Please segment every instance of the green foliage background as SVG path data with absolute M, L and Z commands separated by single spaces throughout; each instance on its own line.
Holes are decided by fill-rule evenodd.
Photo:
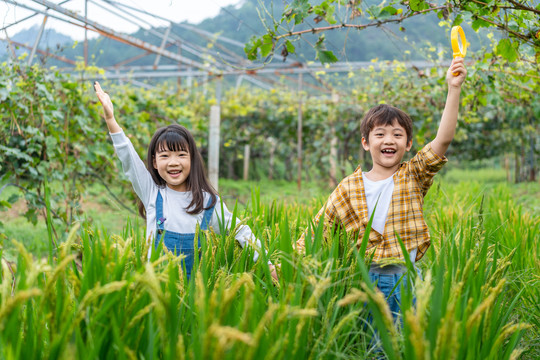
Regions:
M 330 145 L 333 135 L 337 137 L 338 180 L 354 170 L 358 164 L 367 166 L 365 154 L 361 151 L 359 125 L 364 112 L 378 103 L 388 103 L 403 109 L 414 118 L 414 151 L 434 138 L 446 97 L 445 68 L 434 67 L 423 71 L 407 70 L 402 62 L 377 63 L 371 68 L 349 73 L 347 80 L 323 73 L 317 76 L 336 82 L 341 90 L 333 95 L 300 93 L 277 89 L 271 91 L 242 87 L 226 91 L 221 100 L 221 177 L 240 178 L 243 165 L 244 145 L 251 145 L 251 178 L 295 179 L 297 161 L 291 154 L 296 153 L 298 109 L 301 101 L 303 119 L 303 177 L 308 181 L 329 182 Z M 35 222 L 38 210 L 43 212 L 44 204 L 43 186 L 45 179 L 55 185 L 51 199 L 54 221 L 68 226 L 77 218 L 80 195 L 85 186 L 98 180 L 104 183 L 117 182 L 122 176 L 101 116 L 101 109 L 92 90 L 91 82 L 36 66 L 28 67 L 16 62 L 0 64 L 0 157 L 0 178 L 21 188 L 30 207 L 26 216 Z M 534 177 L 538 169 L 535 163 L 540 149 L 537 140 L 539 130 L 540 106 L 537 75 L 518 62 L 511 66 L 483 61 L 469 66 L 469 75 L 463 89 L 458 130 L 448 155 L 453 161 L 481 160 L 511 155 L 515 168 L 515 181 Z M 165 84 L 153 90 L 143 90 L 127 85 L 115 85 L 104 82 L 103 86 L 111 94 L 119 121 L 143 158 L 151 135 L 160 126 L 175 122 L 187 126 L 194 134 L 206 159 L 210 105 L 218 103 L 211 88 L 208 93 L 191 89 L 181 89 Z M 8 202 L 13 203 L 18 199 L 15 195 Z

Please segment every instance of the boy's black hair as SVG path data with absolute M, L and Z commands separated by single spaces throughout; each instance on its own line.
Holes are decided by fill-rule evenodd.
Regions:
M 366 113 L 361 122 L 361 133 L 363 138 L 365 138 L 366 142 L 369 142 L 369 134 L 374 127 L 381 125 L 383 126 L 392 125 L 396 120 L 399 125 L 405 129 L 407 136 L 407 144 L 412 140 L 413 124 L 412 120 L 408 114 L 401 110 L 393 106 L 385 104 L 381 104 L 372 108 Z
M 204 167 L 204 162 L 198 150 L 194 139 L 190 132 L 183 126 L 177 124 L 174 124 L 158 129 L 154 134 L 148 147 L 147 162 L 147 167 L 154 181 L 158 186 L 165 187 L 166 183 L 153 166 L 156 152 L 165 147 L 172 151 L 188 151 L 190 155 L 191 166 L 189 175 L 186 180 L 187 189 L 192 192 L 192 200 L 186 209 L 187 214 L 197 214 L 215 205 L 217 198 L 217 192 L 210 183 L 206 175 Z M 212 197 L 212 201 L 209 207 L 205 208 L 203 191 L 208 192 Z M 139 213 L 146 219 L 144 207 L 139 204 Z

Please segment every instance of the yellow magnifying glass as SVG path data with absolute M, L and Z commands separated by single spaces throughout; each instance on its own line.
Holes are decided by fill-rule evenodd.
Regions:
M 465 58 L 467 51 L 467 42 L 465 34 L 461 26 L 454 26 L 451 30 L 451 43 L 453 51 L 453 58 L 460 57 Z M 457 73 L 453 73 L 454 76 L 456 76 L 460 73 L 455 72 Z

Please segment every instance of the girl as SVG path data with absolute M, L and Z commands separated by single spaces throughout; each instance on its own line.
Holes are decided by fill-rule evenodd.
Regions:
M 216 205 L 219 199 L 217 193 L 210 184 L 204 172 L 203 161 L 190 132 L 182 126 L 174 124 L 157 130 L 153 136 L 149 145 L 146 166 L 135 151 L 130 141 L 115 120 L 112 103 L 108 94 L 101 89 L 100 84 L 96 81 L 94 85 L 97 96 L 103 107 L 106 123 L 118 156 L 122 162 L 123 168 L 143 206 L 139 209 L 142 216 L 146 218 L 146 239 L 154 239 L 154 248 L 158 245 L 162 237 L 164 246 L 172 252 L 186 256 L 184 263 L 187 277 L 190 277 L 193 264 L 195 230 L 198 223 L 201 230 L 206 230 L 210 227 L 219 232 L 221 220 L 229 229 L 232 215 L 223 203 L 223 212 L 217 210 Z M 242 247 L 247 243 L 254 243 L 257 247 L 262 249 L 260 242 L 252 233 L 250 228 L 245 225 L 240 227 L 235 237 Z M 269 263 L 272 277 L 277 280 L 277 276 L 274 266 Z M 255 252 L 254 261 L 260 255 Z M 150 258 L 152 246 L 147 256 Z

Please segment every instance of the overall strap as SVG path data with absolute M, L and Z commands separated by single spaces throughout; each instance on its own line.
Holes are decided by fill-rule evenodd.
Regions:
M 165 219 L 163 217 L 163 200 L 159 190 L 158 191 L 158 192 L 156 200 L 156 224 L 157 230 L 164 230 L 164 223 Z
M 212 217 L 215 206 L 215 203 L 212 207 L 205 210 L 200 228 L 202 230 L 207 230 Z M 207 206 L 210 206 L 211 203 L 214 195 L 210 195 L 209 202 L 208 200 Z

